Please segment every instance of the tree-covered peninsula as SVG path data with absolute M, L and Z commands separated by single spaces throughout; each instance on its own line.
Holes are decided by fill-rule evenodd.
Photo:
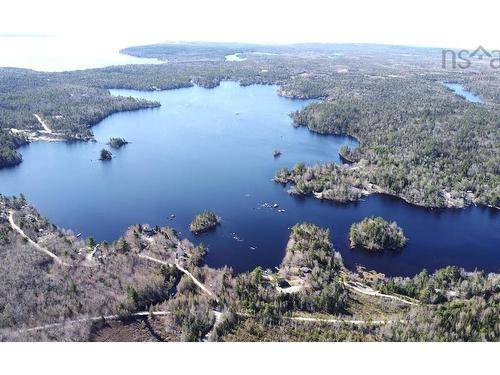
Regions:
M 13 166 L 21 163 L 22 159 L 21 155 L 16 149 L 22 145 L 27 143 L 27 140 L 23 136 L 15 134 L 5 130 L 0 129 L 0 168 Z

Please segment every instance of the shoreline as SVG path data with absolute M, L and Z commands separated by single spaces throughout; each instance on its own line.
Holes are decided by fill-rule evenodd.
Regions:
M 402 200 L 408 204 L 416 207 L 428 209 L 463 209 L 472 206 L 481 206 L 500 210 L 500 207 L 484 204 L 480 204 L 472 201 L 468 204 L 453 203 L 453 200 L 444 196 L 446 205 L 440 206 L 429 206 L 412 202 L 406 197 L 385 191 L 379 186 L 371 184 L 374 190 L 362 190 L 362 196 L 368 196 L 372 194 L 383 194 L 397 198 Z M 262 83 L 254 83 L 246 84 L 240 80 L 234 79 L 220 79 L 212 85 L 202 85 L 191 80 L 190 85 L 186 87 L 160 88 L 155 87 L 149 90 L 135 90 L 138 91 L 150 92 L 159 91 L 169 91 L 196 86 L 210 90 L 219 87 L 222 82 L 234 82 L 243 87 L 250 85 L 266 85 Z M 277 87 L 276 95 L 293 100 L 317 100 L 324 102 L 327 98 L 323 96 L 312 97 L 293 95 L 287 95 L 284 85 L 277 82 L 269 85 Z M 322 133 L 315 130 L 306 125 L 296 124 L 299 126 L 305 126 L 310 132 L 327 136 L 332 135 L 349 137 L 355 140 L 359 145 L 355 148 L 360 147 L 361 143 L 357 136 L 346 133 Z M 360 168 L 356 161 L 347 157 L 339 152 L 339 158 L 344 165 L 349 165 L 349 168 Z M 348 201 L 343 201 L 325 198 L 320 198 L 313 193 L 314 197 L 318 199 L 323 199 L 341 203 L 358 202 L 361 198 L 356 200 Z M 157 106 L 153 106 L 140 109 L 153 108 L 161 107 L 161 103 Z M 117 112 L 118 113 L 139 110 L 139 108 L 134 110 L 125 110 Z M 91 127 L 99 124 L 104 119 L 91 126 Z M 292 120 L 292 127 L 296 125 Z M 282 184 L 284 182 L 274 181 Z M 108 90 L 113 90 L 113 88 L 108 88 Z M 115 113 L 112 113 L 106 117 L 110 116 Z M 299 195 L 305 195 L 301 193 Z
M 455 201 L 444 192 L 443 196 L 445 200 L 445 204 L 441 206 L 430 206 L 413 202 L 403 196 L 388 192 L 372 183 L 370 188 L 361 191 L 362 196 L 368 196 L 375 193 L 388 195 L 402 200 L 408 204 L 427 209 L 443 209 L 456 208 L 460 209 L 475 205 L 500 210 L 500 207 L 484 204 L 480 204 L 473 201 L 474 197 L 469 200 L 469 203 Z M 15 134 L 21 134 L 25 136 L 29 142 L 37 142 L 42 141 L 51 142 L 96 141 L 93 135 L 90 137 L 78 138 L 78 135 L 71 137 L 52 132 L 52 130 L 33 131 L 11 128 L 10 130 Z M 196 86 L 202 87 L 208 89 L 213 89 L 220 86 L 221 82 L 235 82 L 242 86 L 246 86 L 241 80 L 227 79 L 221 79 L 208 87 L 191 81 L 187 87 L 157 88 L 155 87 L 149 90 L 145 89 L 137 90 L 146 92 L 163 91 L 167 91 Z M 296 95 L 286 95 L 286 91 L 283 84 L 273 83 L 278 86 L 276 95 L 291 99 L 306 100 L 316 99 L 324 101 L 325 97 L 300 97 Z M 157 102 L 140 108 L 132 109 L 124 109 L 110 113 L 95 123 L 88 126 L 91 128 L 97 125 L 110 116 L 116 113 L 135 111 L 143 109 L 149 109 L 161 107 L 161 102 Z M 296 190 L 294 193 L 305 196 L 312 196 L 317 199 L 343 203 L 354 202 L 360 201 L 360 199 L 343 201 L 334 199 L 324 198 L 322 193 L 318 193 L 304 194 Z M 296 124 L 292 123 L 293 126 L 305 126 L 311 132 L 323 135 L 332 135 L 347 136 L 353 138 L 358 144 L 358 148 L 361 143 L 358 138 L 350 134 L 338 134 L 322 133 L 312 129 L 306 124 Z M 349 168 L 360 168 L 355 161 L 339 153 L 339 158 L 344 165 L 349 165 Z M 274 181 L 283 184 L 293 183 L 293 181 L 283 181 L 279 180 L 274 177 Z M 43 122 L 38 115 L 34 114 L 41 125 Z M 109 92 L 115 88 L 105 88 Z M 22 164 L 22 161 L 14 166 Z M 43 133 L 43 135 L 38 134 Z
M 289 180 L 285 182 L 281 179 L 276 178 L 276 175 L 273 179 L 274 182 L 283 185 L 284 188 L 289 184 L 291 184 L 291 189 L 287 190 L 289 195 L 297 195 L 327 201 L 344 204 L 354 203 L 362 201 L 362 197 L 367 197 L 373 194 L 385 195 L 397 199 L 401 200 L 407 204 L 415 207 L 429 210 L 462 209 L 466 209 L 470 207 L 480 207 L 498 210 L 500 210 L 500 207 L 472 202 L 468 204 L 459 205 L 453 204 L 451 200 L 448 205 L 440 206 L 428 206 L 415 203 L 407 199 L 406 197 L 387 192 L 377 185 L 371 184 L 373 189 L 366 190 L 368 189 L 361 190 L 361 198 L 350 200 L 344 200 L 325 198 L 321 192 L 313 192 L 310 194 L 305 194 L 295 189 L 295 183 Z
M 340 255 L 342 259 L 342 271 L 348 275 L 355 278 L 362 276 L 363 279 L 369 278 L 384 279 L 388 279 L 396 277 L 409 278 L 416 276 L 420 272 L 425 269 L 425 267 L 411 276 L 398 276 L 396 275 L 388 276 L 383 272 L 373 269 L 367 269 L 367 267 L 361 264 L 356 264 L 349 267 L 344 264 L 344 259 L 341 252 L 333 248 L 334 252 Z M 6 208 L 3 203 L 0 202 L 0 217 L 12 218 L 9 222 L 10 226 L 13 222 L 13 215 L 21 211 L 17 210 L 3 211 L 2 209 Z M 67 232 L 66 236 L 76 240 L 79 238 L 71 228 L 63 228 L 54 224 L 55 226 L 55 231 L 63 232 Z M 465 273 L 471 274 L 476 271 L 487 273 L 497 274 L 499 272 L 488 272 L 483 269 L 468 270 L 462 266 L 457 266 L 451 263 L 448 265 L 464 270 Z M 114 241 L 124 238 L 130 230 L 141 224 L 133 223 L 128 226 Z M 290 247 L 295 242 L 289 237 L 284 247 L 285 251 L 281 262 L 283 262 Z M 36 206 L 28 201 L 27 206 L 35 210 L 38 215 L 41 215 Z M 234 271 L 234 273 L 238 275 L 252 272 L 252 270 L 238 272 Z M 179 243 L 180 243 L 184 240 L 188 240 L 187 237 L 178 237 Z M 159 228 L 167 228 L 175 230 L 175 228 L 167 226 L 159 226 Z M 38 242 L 33 240 L 34 246 L 38 246 Z M 5 198 L 11 198 L 16 196 L 2 196 Z M 278 264 L 280 271 L 282 268 L 282 263 Z M 213 268 L 213 266 L 206 264 L 208 267 Z M 148 239 L 150 242 L 150 237 L 143 237 Z M 64 262 L 60 264 L 68 266 Z M 156 236 L 157 232 L 153 235 Z M 46 252 L 44 249 L 42 252 Z M 438 269 L 446 267 L 444 266 Z

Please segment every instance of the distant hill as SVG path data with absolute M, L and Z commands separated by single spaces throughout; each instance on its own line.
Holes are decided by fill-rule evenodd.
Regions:
M 429 48 L 406 46 L 354 43 L 355 44 L 327 43 L 307 43 L 282 45 L 260 44 L 230 43 L 200 42 L 182 42 L 174 43 L 168 43 L 134 46 L 122 49 L 121 53 L 133 56 L 145 58 L 153 58 L 164 60 L 171 58 L 194 56 L 216 57 L 221 58 L 227 55 L 238 53 L 293 54 L 327 54 L 384 55 L 434 55 L 442 53 L 440 48 Z

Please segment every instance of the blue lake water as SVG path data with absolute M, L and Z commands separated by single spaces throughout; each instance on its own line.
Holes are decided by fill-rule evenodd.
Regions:
M 412 275 L 424 268 L 431 270 L 452 264 L 472 269 L 500 272 L 500 216 L 497 210 L 481 207 L 462 209 L 432 210 L 412 206 L 398 199 L 382 195 L 373 195 L 358 203 L 342 204 L 290 196 L 282 186 L 271 181 L 276 170 L 284 166 L 292 167 L 298 161 L 309 163 L 332 161 L 339 162 L 338 150 L 341 145 L 355 146 L 356 142 L 350 137 L 324 136 L 310 132 L 305 128 L 293 128 L 288 114 L 306 105 L 307 101 L 293 100 L 276 96 L 276 86 L 254 86 L 242 87 L 233 82 L 223 82 L 220 87 L 211 90 L 197 87 L 161 92 L 145 92 L 114 90 L 113 94 L 160 100 L 162 107 L 114 114 L 93 128 L 97 143 L 34 143 L 20 149 L 25 161 L 18 167 L 0 170 L 0 193 L 5 194 L 24 194 L 46 216 L 59 226 L 102 240 L 114 240 L 131 224 L 170 225 L 195 242 L 202 242 L 210 248 L 206 263 L 212 266 L 230 265 L 237 271 L 252 270 L 255 266 L 274 267 L 281 262 L 291 226 L 298 222 L 308 221 L 330 229 L 333 243 L 349 267 L 359 264 L 390 275 Z M 371 215 L 380 215 L 389 220 L 396 220 L 410 238 L 408 246 L 400 252 L 371 253 L 367 251 L 349 249 L 347 236 L 350 224 Z M 192 236 L 188 230 L 188 225 L 194 215 L 205 209 L 212 210 L 222 217 L 222 224 L 213 232 Z M 131 143 L 113 152 L 115 158 L 109 162 L 98 162 L 99 151 L 111 137 L 123 137 Z M 259 207 L 264 202 L 277 203 L 285 212 Z M 277 148 L 284 153 L 275 159 L 272 152 Z
M 463 85 L 456 83 L 446 83 L 445 81 L 444 85 L 454 93 L 459 96 L 460 96 L 470 102 L 477 103 L 483 103 L 483 102 L 482 98 L 477 95 L 476 95 L 471 92 L 466 90 L 463 86 Z

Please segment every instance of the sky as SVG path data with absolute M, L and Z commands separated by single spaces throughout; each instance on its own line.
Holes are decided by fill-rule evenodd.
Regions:
M 310 0 L 294 1 L 254 0 L 250 1 L 224 0 L 201 1 L 187 0 L 172 1 L 136 0 L 107 1 L 103 0 L 18 0 L 2 2 L 0 18 L 0 35 L 40 34 L 71 38 L 87 43 L 124 47 L 132 45 L 169 41 L 203 41 L 281 43 L 320 42 L 345 43 L 374 43 L 459 48 L 473 48 L 481 44 L 488 49 L 500 49 L 500 41 L 498 37 L 498 16 L 500 8 L 497 1 L 477 0 L 465 2 L 457 0 L 430 0 L 408 1 L 377 0 L 367 1 L 356 0 L 328 1 Z

